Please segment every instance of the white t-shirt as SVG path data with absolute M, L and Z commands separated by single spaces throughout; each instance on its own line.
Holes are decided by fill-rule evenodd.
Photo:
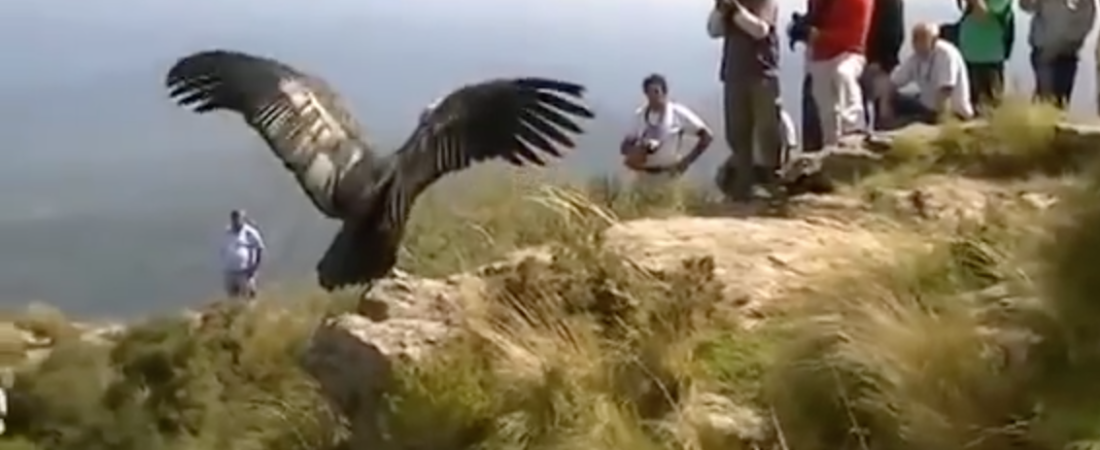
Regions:
M 694 134 L 701 130 L 709 129 L 703 120 L 689 108 L 673 101 L 669 101 L 666 105 L 665 111 L 649 111 L 648 106 L 642 106 L 635 111 L 635 118 L 629 135 L 636 137 L 655 140 L 660 143 L 657 150 L 648 157 L 645 163 L 646 167 L 668 167 L 677 163 L 680 157 L 684 133 Z
M 224 236 L 221 252 L 223 267 L 224 271 L 238 271 L 248 269 L 254 260 L 255 252 L 264 249 L 264 243 L 258 230 L 249 224 L 243 224 L 239 231 L 235 232 L 231 229 L 227 229 Z
M 970 101 L 970 88 L 963 57 L 955 46 L 945 40 L 938 40 L 932 51 L 923 57 L 914 53 L 907 58 L 891 73 L 891 80 L 895 86 L 903 87 L 915 82 L 919 90 L 919 100 L 926 107 L 934 109 L 939 90 L 948 87 L 953 87 L 949 105 L 954 113 L 970 118 L 975 114 Z

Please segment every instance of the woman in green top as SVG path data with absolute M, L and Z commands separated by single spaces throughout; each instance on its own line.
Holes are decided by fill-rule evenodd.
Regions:
M 971 90 L 971 102 L 981 110 L 996 104 L 1003 94 L 1004 78 L 1004 65 L 1011 52 L 1014 39 L 1014 20 L 1011 0 L 960 0 L 960 6 L 965 10 L 959 25 L 958 47 L 966 63 Z

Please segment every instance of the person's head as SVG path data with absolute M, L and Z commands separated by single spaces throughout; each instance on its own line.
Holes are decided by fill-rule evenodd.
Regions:
M 668 84 L 666 78 L 659 74 L 652 74 L 643 79 L 642 85 L 643 89 L 648 102 L 651 107 L 660 107 L 666 105 L 668 98 Z
M 239 231 L 244 224 L 245 216 L 245 211 L 238 209 L 233 209 L 230 214 L 230 226 L 233 231 Z
M 915 53 L 923 57 L 927 55 L 932 51 L 939 36 L 939 29 L 937 25 L 932 23 L 918 23 L 913 27 L 911 36 L 912 40 L 912 45 Z

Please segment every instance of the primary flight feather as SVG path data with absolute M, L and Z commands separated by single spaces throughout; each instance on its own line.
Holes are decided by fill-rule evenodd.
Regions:
M 584 87 L 576 83 L 536 77 L 491 80 L 458 88 L 435 105 L 397 151 L 384 157 L 377 154 L 340 98 L 324 81 L 274 59 L 224 49 L 194 53 L 177 61 L 168 72 L 166 84 L 174 101 L 199 113 L 221 110 L 238 112 L 290 171 L 313 204 L 325 215 L 344 224 L 317 265 L 318 281 L 326 289 L 370 282 L 385 275 L 393 268 L 407 219 L 415 199 L 437 179 L 485 160 L 500 159 L 514 165 L 541 165 L 576 146 L 572 136 L 582 134 L 578 121 L 595 118 L 593 112 L 583 103 Z

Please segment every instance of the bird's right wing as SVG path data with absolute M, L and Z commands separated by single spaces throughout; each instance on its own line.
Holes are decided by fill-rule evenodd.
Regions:
M 575 138 L 583 133 L 580 123 L 596 116 L 584 101 L 585 86 L 562 80 L 535 77 L 490 80 L 461 87 L 435 103 L 422 118 L 416 130 L 396 153 L 398 182 L 389 193 L 389 200 L 382 224 L 393 229 L 399 229 L 417 196 L 435 181 L 448 174 L 463 170 L 476 163 L 498 159 L 516 166 L 542 166 L 575 147 Z
M 338 96 L 324 81 L 272 59 L 234 51 L 213 50 L 199 52 L 182 58 L 172 66 L 167 75 L 166 84 L 176 102 L 200 114 L 221 109 L 240 113 L 247 123 L 263 138 L 274 153 L 294 175 L 309 198 L 320 211 L 329 217 L 342 218 L 351 210 L 356 188 L 364 187 L 366 180 L 349 180 L 353 173 L 366 174 L 371 170 L 351 170 L 358 165 L 360 169 L 376 162 L 376 157 L 363 138 L 361 129 Z

